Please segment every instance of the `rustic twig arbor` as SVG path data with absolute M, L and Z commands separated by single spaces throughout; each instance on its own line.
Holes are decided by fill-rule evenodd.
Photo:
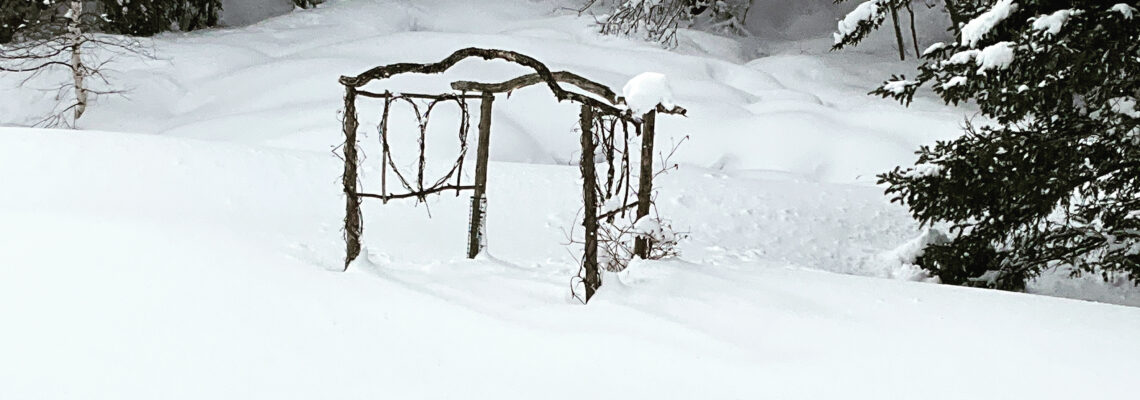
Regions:
M 467 48 L 455 52 L 440 62 L 427 64 L 401 63 L 373 68 L 357 76 L 342 76 L 339 81 L 345 88 L 345 113 L 343 123 L 345 142 L 343 147 L 344 171 L 342 178 L 346 200 L 346 213 L 344 231 L 347 248 L 345 270 L 361 251 L 362 219 L 360 205 L 363 198 L 376 198 L 386 202 L 391 199 L 416 198 L 422 201 L 426 196 L 450 190 L 473 190 L 467 257 L 474 258 L 483 248 L 487 177 L 493 102 L 495 95 L 538 84 L 545 84 L 558 101 L 571 101 L 581 105 L 580 117 L 582 156 L 580 167 L 583 178 L 585 245 L 582 267 L 587 302 L 601 284 L 598 266 L 597 223 L 636 207 L 637 218 L 647 216 L 651 206 L 653 146 L 656 113 L 685 115 L 685 109 L 678 107 L 668 109 L 661 105 L 644 115 L 636 116 L 624 106 L 624 100 L 606 86 L 569 72 L 552 72 L 542 63 L 531 57 L 511 51 L 475 48 Z M 435 95 L 366 91 L 362 89 L 366 84 L 401 74 L 434 74 L 446 71 L 462 60 L 473 57 L 488 60 L 504 60 L 532 69 L 533 73 L 499 83 L 461 81 L 453 82 L 450 87 L 457 92 Z M 442 102 L 456 102 L 462 112 L 458 139 L 462 142 L 459 158 L 446 175 L 430 184 L 424 185 L 424 140 L 426 121 L 433 107 Z M 380 123 L 382 152 L 380 194 L 359 191 L 357 132 L 359 125 L 357 110 L 358 97 L 382 99 L 385 104 Z M 420 155 L 416 175 L 401 173 L 390 156 L 387 125 L 391 104 L 404 100 L 413 106 L 420 126 Z M 624 202 L 599 214 L 599 205 L 613 203 L 605 200 L 618 199 L 625 185 L 624 197 L 629 198 L 630 178 L 627 153 L 623 153 L 623 176 L 615 183 L 614 154 L 616 125 L 620 122 L 625 133 L 631 125 L 642 137 L 640 173 L 636 203 Z M 480 100 L 475 180 L 473 184 L 462 184 L 462 167 L 466 151 L 468 124 L 467 100 Z M 599 135 L 609 163 L 606 184 L 599 185 L 594 159 L 599 143 L 597 132 L 609 133 Z M 390 193 L 387 188 L 387 172 L 390 168 L 406 193 Z M 638 239 L 636 253 L 644 256 L 649 244 L 643 239 Z M 560 83 L 568 83 L 588 93 L 565 90 Z M 422 113 L 413 99 L 427 100 L 428 104 Z M 628 148 L 628 133 L 624 137 Z

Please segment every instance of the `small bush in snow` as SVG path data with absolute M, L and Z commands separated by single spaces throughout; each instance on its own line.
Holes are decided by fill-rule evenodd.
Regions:
M 635 256 L 635 240 L 639 238 L 648 239 L 648 246 L 645 260 L 660 260 L 679 256 L 678 243 L 687 236 L 674 231 L 670 222 L 657 217 L 647 216 L 630 225 L 603 224 L 599 230 L 599 263 L 601 267 L 610 272 L 619 272 L 625 270 L 629 263 Z
M 744 20 L 752 4 L 751 0 L 618 0 L 612 4 L 604 0 L 588 0 L 581 11 L 592 8 L 602 10 L 605 14 L 599 17 L 602 33 L 610 35 L 639 36 L 649 41 L 661 43 L 665 47 L 674 47 L 677 43 L 676 33 L 678 28 L 686 27 L 718 33 L 745 34 Z

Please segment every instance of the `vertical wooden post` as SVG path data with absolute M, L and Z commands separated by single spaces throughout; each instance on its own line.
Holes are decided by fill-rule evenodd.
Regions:
M 357 258 L 361 249 L 362 221 L 359 196 L 357 194 L 358 170 L 358 159 L 357 138 L 358 120 L 355 103 L 357 92 L 354 87 L 346 86 L 344 122 L 345 142 L 343 146 L 344 160 L 344 171 L 342 177 L 342 181 L 346 198 L 346 215 L 344 221 L 344 232 L 346 245 L 345 272 L 353 260 Z
M 642 122 L 641 155 L 639 178 L 637 217 L 638 221 L 650 213 L 653 178 L 654 174 L 653 167 L 653 158 L 655 135 L 655 124 L 656 110 L 651 110 L 643 116 Z M 635 254 L 643 259 L 648 258 L 650 245 L 649 240 L 643 237 L 637 237 L 635 241 Z
M 601 285 L 597 255 L 598 251 L 597 234 L 598 227 L 597 214 L 597 185 L 594 158 L 596 145 L 594 141 L 592 130 L 593 122 L 593 109 L 588 105 L 583 104 L 581 108 L 580 121 L 582 149 L 580 167 L 583 179 L 583 184 L 585 243 L 584 253 L 582 262 L 585 273 L 584 281 L 585 287 L 585 299 L 587 303 Z
M 468 258 L 473 259 L 482 251 L 485 241 L 485 226 L 486 184 L 489 159 L 489 143 L 492 114 L 492 106 L 494 99 L 494 94 L 490 92 L 483 92 L 481 99 L 478 143 L 477 148 L 477 159 L 474 194 L 472 199 L 469 232 Z

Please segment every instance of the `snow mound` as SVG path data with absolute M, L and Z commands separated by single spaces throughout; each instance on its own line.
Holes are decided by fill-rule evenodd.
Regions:
M 949 238 L 940 230 L 930 227 L 919 236 L 891 250 L 879 254 L 876 258 L 885 275 L 894 279 L 913 281 L 938 282 L 938 278 L 930 276 L 929 272 L 916 265 L 919 259 L 924 253 L 926 247 L 933 244 L 941 244 L 949 242 Z
M 636 115 L 642 115 L 657 108 L 658 104 L 667 108 L 672 108 L 674 104 L 673 99 L 673 93 L 666 75 L 654 72 L 645 72 L 634 77 L 625 84 L 622 91 L 627 105 Z

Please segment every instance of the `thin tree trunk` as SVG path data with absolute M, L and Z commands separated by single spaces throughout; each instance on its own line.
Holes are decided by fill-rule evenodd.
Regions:
M 914 13 L 911 5 L 908 0 L 906 7 L 909 16 L 912 41 L 915 52 L 915 57 L 918 58 L 922 57 L 921 51 L 919 45 L 916 32 L 915 19 Z
M 901 31 L 897 10 L 892 4 L 890 8 L 893 26 L 897 42 L 898 51 L 899 51 L 900 60 L 905 61 L 905 46 L 903 41 L 903 37 Z
M 79 0 L 71 0 L 70 5 L 68 30 L 71 42 L 71 67 L 73 74 L 76 102 L 74 112 L 74 120 L 78 120 L 85 111 L 88 99 L 88 92 L 85 86 L 84 79 L 85 75 L 84 66 L 82 62 L 82 45 L 84 41 L 83 33 L 80 24 L 83 8 L 83 2 Z

